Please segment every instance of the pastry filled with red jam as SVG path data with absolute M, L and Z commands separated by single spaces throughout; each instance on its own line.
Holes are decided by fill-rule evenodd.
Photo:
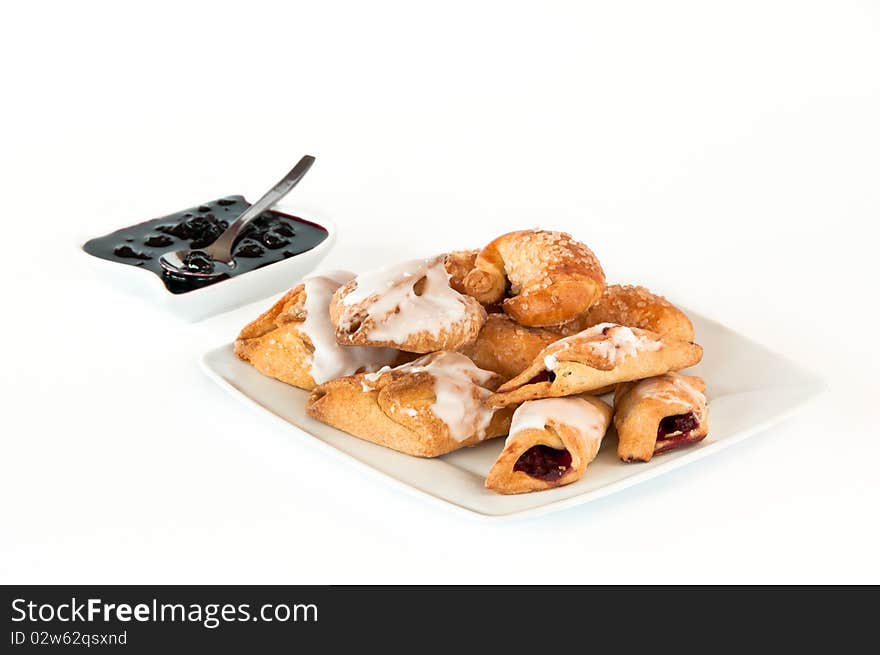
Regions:
M 504 448 L 487 476 L 486 487 L 500 493 L 515 494 L 548 489 L 576 482 L 582 478 L 588 466 L 597 455 L 612 416 L 612 408 L 599 398 L 585 395 L 575 395 L 558 398 L 546 398 L 523 402 L 514 412 L 508 437 Z
M 321 226 L 306 220 L 274 210 L 265 211 L 242 232 L 232 250 L 237 265 L 231 271 L 220 276 L 203 279 L 170 275 L 161 267 L 159 260 L 163 254 L 183 249 L 200 250 L 212 244 L 223 232 L 250 204 L 241 195 L 234 195 L 182 210 L 178 212 L 121 229 L 86 242 L 82 248 L 91 255 L 111 261 L 145 269 L 160 277 L 171 294 L 180 294 L 220 282 L 232 276 L 238 276 L 289 258 L 312 249 L 327 238 L 329 232 Z
M 708 410 L 704 382 L 701 378 L 677 373 L 668 373 L 662 375 L 619 385 L 616 390 L 614 423 L 618 433 L 618 456 L 625 461 L 649 461 L 653 456 L 701 441 L 708 435 Z

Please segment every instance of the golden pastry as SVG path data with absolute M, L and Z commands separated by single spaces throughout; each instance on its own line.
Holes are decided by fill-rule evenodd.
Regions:
M 490 397 L 488 402 L 493 406 L 504 406 L 538 398 L 563 396 L 596 391 L 621 382 L 636 380 L 688 367 L 698 363 L 702 357 L 702 347 L 689 342 L 666 338 L 649 331 L 612 324 L 600 324 L 577 334 L 554 342 L 542 350 L 527 369 L 499 387 L 498 392 Z
M 389 348 L 345 347 L 337 345 L 334 327 L 330 320 L 328 308 L 332 294 L 343 284 L 354 278 L 354 273 L 343 271 L 333 271 L 305 279 L 289 291 L 268 310 L 245 327 L 234 342 L 234 352 L 239 358 L 249 363 L 262 373 L 292 385 L 308 390 L 330 379 L 363 371 L 374 371 L 397 360 L 400 352 Z
M 442 350 L 455 350 L 475 340 L 486 319 L 486 312 L 475 298 L 456 292 L 449 284 L 449 274 L 445 267 L 445 254 L 431 259 L 409 261 L 384 269 L 360 275 L 337 290 L 330 304 L 330 317 L 336 328 L 336 339 L 341 345 L 387 346 L 410 352 L 426 353 Z
M 549 344 L 562 338 L 559 334 L 543 328 L 531 328 L 520 325 L 506 314 L 490 314 L 475 342 L 462 348 L 461 351 L 470 358 L 481 368 L 496 372 L 506 380 L 516 376 L 530 364 L 541 350 Z
M 563 324 L 586 312 L 601 296 L 605 283 L 604 272 L 593 252 L 586 246 L 565 233 L 540 230 L 526 230 L 509 233 L 498 237 L 483 249 L 474 262 L 475 268 L 464 278 L 463 285 L 466 292 L 484 304 L 491 305 L 503 300 L 502 309 L 519 323 L 528 326 L 550 326 Z
M 510 429 L 504 448 L 487 476 L 485 486 L 500 493 L 513 494 L 542 490 L 569 484 L 582 478 L 589 464 L 596 456 L 611 419 L 612 408 L 600 399 L 590 396 L 570 396 L 562 398 L 548 398 L 524 402 L 514 413 Z
M 691 322 L 685 313 L 661 296 L 654 294 L 644 287 L 629 285 L 611 285 L 606 287 L 600 299 L 586 313 L 570 322 L 555 329 L 566 335 L 574 334 L 594 325 L 602 323 L 613 323 L 648 330 L 664 336 L 687 341 L 694 341 L 694 330 Z
M 310 416 L 360 438 L 412 455 L 433 457 L 496 437 L 507 433 L 513 409 L 496 410 L 485 406 L 483 402 L 502 379 L 492 372 L 481 370 L 464 355 L 454 352 L 436 352 L 419 358 L 404 365 L 370 374 L 359 374 L 330 381 L 319 386 L 310 394 L 306 409 Z
M 445 267 L 450 276 L 449 281 L 450 286 L 459 293 L 466 294 L 464 286 L 464 280 L 468 273 L 473 270 L 475 261 L 479 251 L 477 250 L 462 250 L 450 252 L 446 256 L 445 263 Z
M 614 423 L 619 437 L 618 456 L 625 461 L 650 461 L 653 455 L 663 453 L 678 447 L 698 442 L 708 434 L 708 410 L 705 395 L 705 383 L 701 378 L 674 373 L 668 373 L 636 382 L 619 385 L 615 393 L 615 408 Z

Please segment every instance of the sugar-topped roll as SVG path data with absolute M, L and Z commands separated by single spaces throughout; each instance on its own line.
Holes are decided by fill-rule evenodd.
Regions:
M 441 351 L 426 355 L 401 366 L 383 369 L 375 373 L 352 375 L 324 383 L 311 392 L 306 409 L 310 416 L 360 438 L 409 454 L 426 457 L 433 457 L 506 434 L 513 408 L 498 410 L 487 407 L 483 402 L 502 381 L 497 374 L 480 369 L 468 357 L 456 352 Z
M 572 483 L 582 478 L 589 464 L 596 457 L 612 416 L 611 407 L 600 399 L 590 396 L 570 396 L 562 398 L 549 398 L 525 402 L 514 412 L 510 429 L 504 448 L 487 476 L 485 486 L 500 493 L 515 494 L 548 489 Z
M 614 423 L 619 436 L 618 455 L 624 461 L 650 461 L 652 456 L 702 440 L 708 433 L 708 409 L 705 394 L 705 384 L 702 378 L 674 373 L 668 373 L 636 382 L 619 385 L 615 393 L 615 408 Z
M 391 267 L 359 275 L 336 291 L 330 306 L 330 317 L 336 328 L 336 338 L 339 344 L 351 345 L 390 346 L 409 352 L 428 353 L 443 350 L 455 350 L 475 340 L 486 319 L 486 312 L 477 300 L 458 292 L 450 286 L 450 275 L 445 265 L 446 255 L 431 258 L 407 261 Z
M 563 335 L 571 335 L 598 324 L 611 323 L 648 330 L 664 336 L 685 341 L 694 341 L 694 329 L 690 320 L 684 312 L 663 297 L 653 293 L 644 287 L 631 285 L 608 285 L 598 301 L 585 313 L 573 320 L 556 328 Z
M 264 374 L 301 388 L 311 391 L 316 385 L 334 378 L 364 371 L 374 371 L 397 360 L 400 351 L 389 348 L 344 347 L 337 344 L 335 327 L 330 320 L 329 306 L 332 295 L 341 286 L 355 277 L 354 273 L 343 271 L 333 271 L 307 278 L 289 291 L 268 310 L 243 329 L 234 343 L 235 354 Z
M 545 347 L 535 358 L 529 367 L 501 386 L 488 402 L 496 406 L 504 406 L 538 398 L 566 396 L 581 393 L 599 392 L 611 385 L 679 370 L 698 363 L 702 357 L 702 348 L 693 343 L 659 335 L 649 331 L 608 323 L 594 326 L 574 335 L 556 341 Z
M 601 297 L 605 284 L 605 273 L 594 253 L 584 244 L 575 240 L 568 233 L 532 229 L 512 232 L 499 236 L 482 249 L 474 261 L 474 268 L 463 278 L 462 285 L 467 293 L 488 306 L 501 302 L 502 310 L 520 324 L 534 327 L 562 325 L 587 311 Z

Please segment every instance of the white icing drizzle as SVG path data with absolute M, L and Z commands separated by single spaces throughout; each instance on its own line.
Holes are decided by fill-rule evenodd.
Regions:
M 576 429 L 584 441 L 601 443 L 607 428 L 605 417 L 593 404 L 582 398 L 574 396 L 559 398 L 549 398 L 523 402 L 514 412 L 507 443 L 519 432 L 526 429 L 544 429 L 551 421 L 568 425 Z
M 369 383 L 375 383 L 382 374 L 393 369 L 390 366 L 386 365 L 374 372 L 366 374 L 364 376 L 365 381 Z M 372 390 L 372 387 L 362 382 L 362 386 L 366 386 L 365 391 Z
M 607 358 L 611 365 L 615 366 L 621 361 L 636 354 L 640 351 L 657 351 L 662 345 L 661 341 L 643 336 L 636 335 L 631 328 L 613 323 L 600 323 L 576 334 L 553 343 L 550 347 L 554 352 L 544 357 L 544 365 L 547 370 L 552 371 L 558 366 L 558 360 L 555 353 L 569 348 L 574 341 L 586 340 L 585 345 L 598 355 Z M 597 336 L 605 336 L 609 337 L 594 341 L 588 341 Z M 601 333 L 607 329 L 607 336 Z
M 449 287 L 449 275 L 445 267 L 445 255 L 433 258 L 407 261 L 391 267 L 358 275 L 356 288 L 342 298 L 343 309 L 339 321 L 342 328 L 348 331 L 354 318 L 363 314 L 357 311 L 357 304 L 374 299 L 366 305 L 366 314 L 374 320 L 368 335 L 371 340 L 403 344 L 412 335 L 424 331 L 435 337 L 443 330 L 467 317 L 466 297 Z M 416 294 L 414 286 L 422 279 L 426 279 L 421 294 Z
M 680 407 L 683 413 L 690 411 L 694 412 L 698 420 L 702 422 L 706 400 L 705 395 L 679 374 L 666 374 L 642 380 L 635 384 L 629 393 L 633 395 L 633 400 L 637 401 L 649 397 L 664 401 Z M 685 395 L 686 400 L 675 394 L 678 390 Z
M 445 423 L 452 438 L 460 442 L 476 435 L 482 440 L 494 414 L 494 410 L 484 407 L 482 401 L 490 395 L 491 391 L 484 386 L 495 377 L 494 373 L 479 368 L 467 357 L 457 352 L 444 351 L 430 354 L 392 369 L 384 369 L 376 373 L 364 376 L 365 382 L 361 385 L 369 391 L 381 374 L 389 370 L 410 373 L 428 372 L 433 378 L 435 399 L 431 406 L 431 410 L 436 417 Z M 410 417 L 416 414 L 405 411 Z
M 335 334 L 335 328 L 330 320 L 328 308 L 333 293 L 342 285 L 355 277 L 354 273 L 343 271 L 333 271 L 307 278 L 302 281 L 306 296 L 304 305 L 305 320 L 297 325 L 297 330 L 306 335 L 313 345 L 314 349 L 310 365 L 310 374 L 317 385 L 332 379 L 352 374 L 360 370 L 372 371 L 395 358 L 396 353 L 395 349 L 337 345 Z

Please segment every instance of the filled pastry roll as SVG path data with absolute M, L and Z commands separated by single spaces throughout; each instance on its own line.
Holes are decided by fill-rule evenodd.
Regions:
M 650 461 L 653 455 L 702 440 L 708 434 L 708 413 L 704 382 L 701 378 L 674 373 L 669 373 L 635 382 L 619 385 L 615 393 L 615 407 L 614 422 L 619 438 L 618 455 L 622 461 Z
M 235 340 L 234 351 L 239 358 L 249 363 L 262 373 L 292 385 L 308 390 L 330 379 L 363 371 L 375 371 L 383 366 L 395 363 L 400 353 L 390 348 L 344 347 L 337 344 L 335 329 L 329 318 L 329 304 L 334 291 L 354 277 L 354 273 L 343 271 L 333 271 L 305 279 L 289 291 L 268 310 L 244 328 Z
M 498 410 L 487 407 L 483 402 L 502 379 L 493 372 L 482 370 L 461 353 L 443 351 L 426 355 L 404 365 L 370 374 L 358 374 L 330 381 L 319 386 L 311 393 L 307 403 L 307 412 L 310 416 L 360 438 L 412 455 L 433 457 L 507 433 L 513 408 Z
M 702 359 L 702 347 L 689 342 L 664 337 L 649 331 L 609 323 L 598 325 L 550 344 L 539 353 L 528 368 L 501 386 L 487 401 L 490 405 L 498 407 L 546 397 L 557 397 L 601 390 L 617 383 L 640 379 L 682 369 L 697 363 Z
M 582 478 L 589 463 L 596 457 L 612 416 L 611 407 L 600 399 L 590 396 L 571 396 L 563 398 L 549 398 L 525 402 L 514 412 L 510 429 L 504 448 L 489 473 L 485 483 L 485 487 L 504 494 L 515 494 L 547 489 L 572 483 Z
M 343 345 L 382 346 L 395 347 L 408 352 L 427 353 L 443 350 L 455 350 L 475 340 L 486 319 L 486 312 L 477 300 L 456 291 L 450 286 L 450 275 L 445 266 L 446 255 L 429 259 L 408 261 L 389 268 L 360 275 L 337 290 L 330 304 L 330 317 L 336 328 L 336 340 Z
M 584 313 L 600 298 L 605 285 L 604 271 L 594 253 L 584 244 L 573 239 L 568 233 L 543 230 L 522 230 L 500 236 L 487 245 L 474 260 L 474 269 L 463 279 L 463 286 L 467 293 L 488 306 L 502 301 L 502 310 L 519 323 L 528 326 L 555 326 L 569 321 Z
M 479 367 L 499 374 L 506 380 L 515 376 L 527 367 L 544 347 L 562 338 L 560 334 L 541 328 L 531 328 L 520 325 L 507 315 L 495 313 L 489 315 L 475 342 L 462 348 L 461 352 L 468 356 Z
M 652 331 L 662 336 L 687 341 L 694 341 L 694 329 L 690 320 L 681 310 L 664 298 L 651 292 L 643 286 L 623 285 L 611 285 L 606 287 L 601 297 L 586 313 L 569 323 L 557 328 L 563 335 L 570 335 L 600 323 L 613 323 Z

